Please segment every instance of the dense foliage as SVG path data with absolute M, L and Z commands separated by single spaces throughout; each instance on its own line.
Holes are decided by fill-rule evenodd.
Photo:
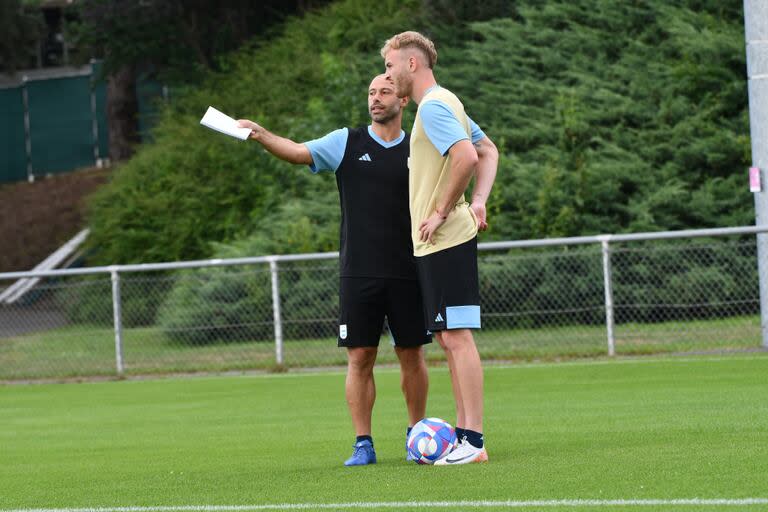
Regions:
M 155 132 L 156 143 L 141 150 L 135 158 L 115 172 L 113 182 L 92 200 L 91 207 L 92 246 L 96 248 L 94 262 L 115 263 L 185 259 L 209 256 L 213 250 L 211 242 L 230 242 L 253 235 L 271 252 L 335 249 L 337 243 L 338 201 L 332 174 L 316 176 L 271 157 L 255 143 L 238 141 L 204 129 L 197 123 L 209 104 L 234 116 L 255 119 L 276 132 L 300 140 L 317 137 L 340 126 L 366 123 L 366 89 L 369 78 L 383 68 L 376 51 L 385 37 L 405 26 L 416 10 L 415 5 L 391 0 L 381 3 L 381 9 L 391 14 L 371 23 L 368 2 L 347 1 L 287 23 L 281 36 L 240 51 L 222 62 L 224 73 L 210 75 L 206 83 L 177 100 L 162 118 Z M 277 223 L 290 230 L 268 237 L 263 235 Z M 310 215 L 318 208 L 330 215 Z M 316 236 L 317 230 L 334 236 Z
M 92 200 L 91 221 L 94 263 L 121 263 L 199 258 L 213 255 L 217 243 L 264 253 L 334 250 L 337 244 L 338 207 L 333 176 L 317 176 L 274 159 L 253 142 L 239 142 L 201 128 L 196 122 L 209 104 L 237 117 L 248 117 L 281 134 L 301 141 L 318 137 L 338 127 L 366 124 L 365 89 L 370 78 L 383 69 L 377 51 L 387 36 L 407 28 L 421 29 L 434 37 L 440 51 L 437 79 L 462 97 L 469 112 L 501 149 L 500 171 L 490 202 L 490 231 L 485 238 L 504 239 L 745 224 L 752 220 L 752 199 L 743 181 L 749 152 L 742 3 L 696 0 L 615 2 L 611 0 L 520 0 L 514 3 L 492 2 L 468 24 L 465 2 L 382 2 L 376 10 L 388 16 L 372 16 L 369 1 L 344 0 L 299 19 L 290 19 L 272 40 L 255 43 L 220 61 L 223 73 L 208 74 L 205 82 L 173 103 L 156 129 L 156 141 L 115 173 L 113 182 Z
M 176 84 L 194 82 L 207 70 L 217 70 L 219 57 L 243 44 L 248 39 L 265 34 L 271 27 L 291 14 L 325 4 L 329 0 L 264 0 L 257 2 L 246 0 L 232 0 L 225 2 L 210 0 L 183 1 L 179 0 L 81 0 L 75 4 L 78 20 L 68 27 L 76 45 L 87 48 L 86 58 L 103 58 L 105 71 L 110 74 L 126 66 L 158 72 L 164 81 Z
M 42 13 L 35 5 L 30 5 L 19 0 L 2 0 L 0 4 L 0 72 L 12 74 L 18 69 L 24 69 L 35 65 L 37 60 L 39 38 L 43 32 L 44 24 Z
M 518 18 L 497 19 L 472 25 L 477 40 L 446 50 L 440 77 L 463 94 L 469 111 L 505 149 L 495 196 L 495 236 L 519 238 L 746 224 L 752 219 L 752 199 L 745 184 L 745 169 L 749 161 L 749 149 L 743 25 L 739 2 L 664 1 L 616 2 L 605 0 L 519 2 Z

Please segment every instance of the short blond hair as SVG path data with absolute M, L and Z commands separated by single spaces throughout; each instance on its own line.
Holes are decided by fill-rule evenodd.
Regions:
M 429 69 L 433 68 L 437 60 L 437 52 L 433 42 L 419 32 L 411 31 L 407 31 L 398 34 L 387 40 L 381 50 L 381 55 L 384 59 L 387 53 L 391 50 L 414 48 L 422 52 L 426 58 Z

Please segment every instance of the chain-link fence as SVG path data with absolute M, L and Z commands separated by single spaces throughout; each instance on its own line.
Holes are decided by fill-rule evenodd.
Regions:
M 336 346 L 338 327 L 338 255 L 333 253 L 216 261 L 121 266 L 44 272 L 0 274 L 0 380 L 110 375 L 263 370 L 344 365 L 347 354 Z M 483 362 L 714 351 L 753 350 L 763 349 L 755 237 L 756 227 L 719 230 L 480 244 L 479 265 L 483 329 L 474 333 Z M 44 276 L 28 293 L 9 301 L 2 293 L 17 279 Z M 384 325 L 378 360 L 383 363 L 397 362 Z M 442 349 L 435 342 L 427 348 L 428 361 L 444 361 Z

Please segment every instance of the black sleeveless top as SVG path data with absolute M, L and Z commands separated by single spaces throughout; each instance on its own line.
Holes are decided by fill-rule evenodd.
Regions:
M 348 129 L 348 138 L 343 159 L 335 173 L 340 196 L 341 214 L 340 237 L 340 277 L 373 277 L 380 278 L 417 279 L 410 224 L 407 158 L 409 154 L 409 134 L 398 144 L 389 148 L 384 147 L 371 137 L 367 127 Z

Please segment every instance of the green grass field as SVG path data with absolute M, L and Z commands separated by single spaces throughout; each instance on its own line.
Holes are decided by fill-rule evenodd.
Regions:
M 95 507 L 305 504 L 304 510 L 318 509 L 323 504 L 356 503 L 327 509 L 464 510 L 507 507 L 523 510 L 768 510 L 768 355 L 650 359 L 489 367 L 486 371 L 486 435 L 491 463 L 450 468 L 422 466 L 404 462 L 405 411 L 396 370 L 378 370 L 374 433 L 379 465 L 346 469 L 341 463 L 351 452 L 353 437 L 343 396 L 344 374 L 333 373 L 187 378 L 58 384 L 0 386 L 0 510 Z M 454 416 L 446 369 L 432 368 L 428 414 L 450 419 Z M 762 498 L 765 504 L 704 505 L 637 502 L 617 506 L 606 500 L 741 499 Z M 552 500 L 602 500 L 572 507 Z M 385 505 L 390 502 L 442 502 L 440 505 Z M 522 506 L 526 500 L 543 500 L 540 506 Z

